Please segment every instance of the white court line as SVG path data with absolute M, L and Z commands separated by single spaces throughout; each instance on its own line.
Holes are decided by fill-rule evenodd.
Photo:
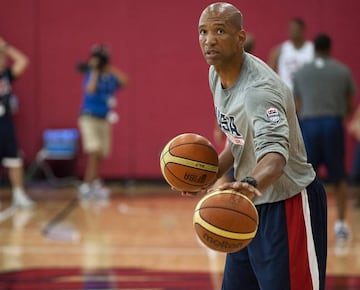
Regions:
M 125 203 L 121 203 L 117 206 L 117 210 L 122 214 L 133 215 L 142 215 L 140 214 L 147 215 L 160 215 L 160 216 L 168 214 L 175 215 L 185 215 L 189 216 L 189 212 L 182 209 L 164 208 L 159 207 L 155 208 L 147 207 L 137 207 L 129 206 L 129 205 Z
M 58 255 L 70 254 L 74 255 L 91 254 L 114 255 L 130 255 L 134 256 L 155 255 L 172 256 L 176 255 L 181 256 L 202 256 L 206 255 L 204 249 L 198 248 L 166 248 L 144 247 L 106 247 L 103 245 L 95 246 L 97 245 L 86 245 L 82 246 L 70 247 L 59 247 L 31 246 L 6 245 L 0 247 L 0 253 L 7 254 L 5 253 L 37 254 L 41 254 L 45 255 L 49 254 Z
M 12 205 L 13 206 L 11 206 L 4 210 L 0 212 L 0 223 L 8 219 L 14 215 L 17 209 L 17 207 Z

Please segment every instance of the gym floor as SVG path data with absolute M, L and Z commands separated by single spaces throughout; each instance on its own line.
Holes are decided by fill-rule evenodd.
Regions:
M 111 183 L 112 194 L 110 199 L 78 201 L 76 187 L 55 188 L 47 185 L 30 186 L 28 193 L 37 203 L 32 210 L 15 210 L 10 207 L 11 196 L 9 188 L 1 188 L 2 203 L 0 218 L 0 289 L 98 289 L 199 290 L 220 289 L 224 259 L 224 254 L 208 250 L 197 240 L 192 224 L 192 212 L 200 197 L 192 198 L 181 197 L 178 193 L 172 192 L 167 185 L 155 183 L 135 183 Z M 333 226 L 335 215 L 334 198 L 329 190 L 328 198 L 329 216 L 329 246 L 327 274 L 327 290 L 351 290 L 360 289 L 360 208 L 354 206 L 355 200 L 350 197 L 348 219 L 352 232 L 351 239 L 345 244 L 336 244 L 333 234 Z

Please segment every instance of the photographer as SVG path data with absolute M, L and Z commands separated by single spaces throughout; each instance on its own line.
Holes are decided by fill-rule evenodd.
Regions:
M 110 193 L 108 189 L 103 186 L 100 180 L 99 172 L 101 160 L 109 155 L 110 151 L 111 137 L 111 123 L 116 122 L 118 118 L 116 114 L 113 110 L 116 104 L 115 99 L 115 92 L 119 89 L 125 87 L 128 83 L 128 79 L 127 75 L 117 68 L 110 64 L 110 58 L 108 50 L 105 46 L 100 45 L 93 48 L 87 62 L 78 66 L 79 70 L 84 73 L 83 94 L 83 100 L 80 113 L 79 124 L 82 139 L 83 149 L 87 156 L 87 160 L 84 180 L 79 189 L 80 198 L 93 197 L 107 197 Z

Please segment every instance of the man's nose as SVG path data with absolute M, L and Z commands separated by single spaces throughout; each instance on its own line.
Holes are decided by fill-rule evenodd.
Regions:
M 206 35 L 205 44 L 210 45 L 210 46 L 215 44 L 217 40 L 216 35 L 213 33 L 210 32 Z

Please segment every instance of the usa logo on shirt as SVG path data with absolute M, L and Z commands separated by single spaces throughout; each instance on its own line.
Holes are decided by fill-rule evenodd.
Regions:
M 275 108 L 269 108 L 266 112 L 267 117 L 271 122 L 278 123 L 280 119 L 280 115 L 278 110 Z
M 238 129 L 237 125 L 235 121 L 235 117 L 233 116 L 229 116 L 223 113 L 218 109 L 216 107 L 217 117 L 217 118 L 219 126 L 226 135 L 229 140 L 233 143 L 237 145 L 244 145 L 245 141 L 243 136 Z

